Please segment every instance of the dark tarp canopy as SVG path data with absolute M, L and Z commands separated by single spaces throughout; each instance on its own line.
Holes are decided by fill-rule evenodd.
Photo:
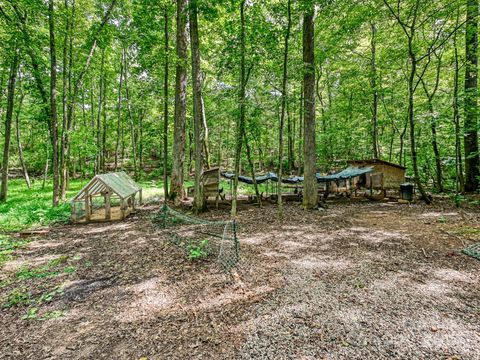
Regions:
M 369 173 L 373 172 L 373 168 L 369 167 L 363 168 L 350 167 L 335 174 L 329 175 L 320 175 L 320 173 L 316 173 L 317 182 L 328 182 L 341 180 L 348 179 L 360 176 Z M 261 176 L 255 177 L 257 184 L 262 184 L 269 180 L 276 182 L 279 180 L 276 174 L 272 172 L 266 174 Z M 295 176 L 288 178 L 283 178 L 281 183 L 290 184 L 295 184 L 300 183 L 304 181 L 304 177 Z M 245 176 L 240 175 L 238 178 L 240 182 L 248 184 L 253 184 L 253 178 Z M 225 178 L 229 180 L 234 180 L 235 174 L 226 172 L 222 172 L 221 175 Z

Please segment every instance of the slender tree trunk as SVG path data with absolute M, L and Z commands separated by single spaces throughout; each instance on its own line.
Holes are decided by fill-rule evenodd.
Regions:
M 136 181 L 138 178 L 137 155 L 137 145 L 136 138 L 135 125 L 131 105 L 131 100 L 129 92 L 128 81 L 129 74 L 128 73 L 128 53 L 126 53 L 124 59 L 125 63 L 124 64 L 124 78 L 125 92 L 128 116 L 130 124 L 131 137 L 132 147 L 133 165 L 134 169 L 134 177 Z
M 303 141 L 303 137 L 304 115 L 304 108 L 303 104 L 304 100 L 304 88 L 303 79 L 302 79 L 300 92 L 299 111 L 298 135 L 298 168 L 297 168 L 299 177 L 301 175 L 302 175 L 304 167 L 302 164 L 303 164 L 303 156 L 304 152 Z
M 417 67 L 417 62 L 415 53 L 413 49 L 413 42 L 414 34 L 412 33 L 408 43 L 409 47 L 410 69 L 410 74 L 408 82 L 408 116 L 410 128 L 410 136 L 411 156 L 414 173 L 415 181 L 417 188 L 420 192 L 424 200 L 427 204 L 431 204 L 431 199 L 424 189 L 423 185 L 420 178 L 420 172 L 418 166 L 416 143 L 415 125 L 414 110 L 414 102 L 415 82 Z M 413 25 L 412 28 L 413 30 L 415 25 Z
M 120 66 L 120 75 L 118 91 L 117 114 L 117 132 L 115 150 L 115 154 L 114 165 L 115 171 L 117 171 L 119 162 L 118 160 L 122 131 L 121 132 L 122 124 L 122 95 L 123 75 L 124 53 L 123 49 L 122 51 Z M 123 164 L 123 159 L 122 162 Z
M 205 107 L 204 102 L 203 95 L 202 93 L 201 102 L 202 110 L 203 118 L 202 116 L 204 134 L 203 141 L 204 160 L 206 168 L 210 168 L 210 160 L 209 143 L 208 138 L 209 140 L 209 130 L 206 118 Z
M 187 81 L 187 30 L 188 0 L 177 0 L 177 15 L 176 54 L 177 54 L 176 63 L 175 109 L 174 128 L 173 159 L 173 164 L 171 180 L 170 197 L 178 206 L 185 195 L 184 188 L 184 167 L 185 155 L 186 135 L 185 131 L 186 125 L 186 103 Z
M 107 146 L 107 129 L 108 125 L 107 118 L 107 90 L 108 88 L 106 80 L 106 75 L 105 73 L 104 85 L 103 108 L 102 134 L 101 145 L 102 143 L 100 167 L 101 171 L 105 173 L 106 171 Z
M 9 156 L 11 136 L 11 128 L 14 108 L 15 92 L 16 82 L 18 70 L 19 58 L 18 50 L 15 47 L 10 68 L 7 92 L 7 105 L 5 123 L 4 145 L 3 154 L 0 193 L 0 202 L 5 202 L 7 199 L 8 184 Z
M 443 184 L 443 180 L 441 160 L 440 153 L 438 145 L 437 134 L 436 117 L 434 113 L 434 108 L 433 101 L 438 89 L 440 80 L 441 64 L 441 55 L 436 55 L 437 61 L 436 66 L 435 83 L 431 92 L 429 92 L 427 85 L 423 78 L 420 79 L 423 88 L 427 99 L 428 107 L 430 115 L 430 122 L 432 137 L 431 141 L 434 154 L 435 158 L 436 170 L 436 175 L 435 180 L 438 192 L 444 192 Z
M 262 207 L 262 201 L 261 196 L 255 174 L 256 171 L 249 142 L 247 136 L 246 131 L 244 131 L 243 137 L 244 139 L 246 151 L 247 159 L 250 168 L 250 172 L 256 196 L 257 204 Z
M 15 118 L 16 128 L 16 138 L 20 165 L 22 169 L 23 176 L 25 180 L 28 189 L 32 188 L 28 172 L 23 153 L 23 148 L 22 144 L 21 139 L 20 120 L 19 119 L 24 98 L 25 94 L 21 91 L 19 102 Z
M 371 28 L 371 86 L 373 95 L 372 104 L 372 135 L 373 155 L 375 159 L 379 158 L 378 143 L 378 123 L 377 119 L 378 109 L 378 101 L 377 78 L 376 55 L 376 35 L 377 31 L 375 22 L 370 22 Z
M 288 171 L 290 175 L 293 170 L 295 161 L 294 158 L 294 132 L 295 134 L 294 128 L 292 122 L 292 115 L 290 111 L 289 110 L 289 103 L 291 103 L 287 101 L 287 136 L 288 142 L 287 151 Z M 295 98 L 295 95 L 293 94 L 292 98 Z
M 465 96 L 464 111 L 465 115 L 464 126 L 465 174 L 465 192 L 473 192 L 479 189 L 480 165 L 480 161 L 477 124 L 478 118 L 477 100 L 478 94 L 478 25 L 479 5 L 478 0 L 467 0 L 466 42 L 465 85 Z
M 304 14 L 303 25 L 303 51 L 304 73 L 303 79 L 304 85 L 304 179 L 303 207 L 306 209 L 312 209 L 316 207 L 318 194 L 316 176 L 316 169 L 315 108 L 315 74 L 314 51 L 314 7 L 313 2 Z
M 235 153 L 234 178 L 233 185 L 233 196 L 231 208 L 231 215 L 235 218 L 237 214 L 238 178 L 240 170 L 240 166 L 242 146 L 245 130 L 245 91 L 246 83 L 245 60 L 245 16 L 244 12 L 245 8 L 245 0 L 242 0 L 240 4 L 240 24 L 241 28 L 240 37 L 240 75 L 239 98 L 239 120 L 237 124 L 237 135 Z
M 95 173 L 101 173 L 101 157 L 102 151 L 101 138 L 102 134 L 101 129 L 101 117 L 103 108 L 104 86 L 104 79 L 105 57 L 105 48 L 102 51 L 102 56 L 100 73 L 99 86 L 98 111 L 97 109 L 96 137 L 96 150 Z
M 454 51 L 454 73 L 453 96 L 453 100 L 452 104 L 453 110 L 453 120 L 455 128 L 456 169 L 457 185 L 457 192 L 463 193 L 465 189 L 464 184 L 462 153 L 461 140 L 463 136 L 461 129 L 460 123 L 459 104 L 459 75 L 460 69 L 457 42 L 456 32 L 453 37 Z M 457 25 L 459 18 L 459 12 L 457 12 Z
M 194 130 L 195 160 L 195 172 L 194 195 L 194 209 L 197 214 L 205 210 L 205 201 L 203 185 L 203 177 L 204 155 L 203 151 L 204 143 L 204 124 L 203 126 L 204 112 L 202 98 L 202 78 L 200 64 L 200 49 L 197 18 L 197 0 L 190 0 L 189 10 L 191 50 L 192 62 L 193 96 Z
M 169 91 L 168 87 L 169 65 L 169 22 L 168 9 L 165 5 L 164 14 L 164 26 L 165 52 L 164 75 L 164 106 L 163 113 L 164 111 L 163 144 L 163 172 L 164 194 L 165 199 L 167 199 L 169 195 L 168 186 L 168 120 L 169 112 L 168 107 Z
M 278 178 L 277 188 L 278 202 L 278 210 L 279 218 L 283 217 L 282 191 L 283 161 L 283 138 L 284 126 L 286 111 L 287 98 L 288 64 L 288 44 L 290 35 L 291 21 L 291 2 L 292 1 L 288 0 L 287 5 L 287 27 L 285 35 L 284 44 L 283 72 L 282 89 L 281 114 L 280 118 L 279 135 L 279 143 L 278 166 L 277 174 Z M 290 141 L 288 141 L 289 145 L 290 147 Z
M 63 42 L 62 76 L 62 117 L 61 140 L 59 155 L 60 181 L 60 197 L 64 202 L 66 199 L 66 173 L 67 169 L 66 162 L 66 155 L 65 146 L 67 134 L 68 110 L 68 93 L 70 77 L 69 76 L 68 64 L 69 64 L 68 58 L 69 50 L 68 52 L 70 31 L 70 21 L 68 0 L 64 0 L 66 18 L 65 21 L 65 30 Z
M 49 5 L 48 14 L 49 20 L 50 54 L 50 110 L 51 120 L 53 156 L 52 162 L 53 176 L 53 206 L 58 206 L 60 194 L 59 177 L 58 145 L 58 131 L 57 124 L 58 126 L 57 105 L 57 68 L 56 51 L 55 38 L 54 15 L 54 0 L 49 0 Z

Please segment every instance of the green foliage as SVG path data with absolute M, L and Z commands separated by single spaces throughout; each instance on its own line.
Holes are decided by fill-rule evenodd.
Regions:
M 34 226 L 48 225 L 54 223 L 62 223 L 68 221 L 70 216 L 70 204 L 66 203 L 56 207 L 51 207 L 51 192 L 52 194 L 51 181 L 47 182 L 47 186 L 43 190 L 41 181 L 34 182 L 31 189 L 27 189 L 23 180 L 17 179 L 9 181 L 9 197 L 6 203 L 0 203 L 0 229 L 4 231 L 17 231 Z M 70 183 L 70 189 L 67 195 L 69 197 L 78 192 L 85 183 L 85 181 L 73 180 Z
M 19 280 L 26 280 L 32 278 L 39 278 L 55 276 L 59 275 L 62 271 L 60 271 L 59 266 L 65 263 L 70 258 L 67 256 L 61 256 L 57 258 L 52 260 L 51 260 L 45 265 L 36 268 L 32 268 L 27 266 L 22 266 L 20 270 L 16 274 L 16 278 Z M 68 266 L 63 269 L 63 272 L 68 274 L 76 271 L 76 266 Z
M 209 256 L 209 252 L 208 247 L 209 247 L 209 243 L 208 239 L 204 239 L 197 243 L 192 243 L 187 246 L 188 258 L 191 260 L 197 260 L 205 258 Z
M 26 245 L 30 241 L 27 239 L 15 239 L 15 238 L 0 234 L 0 269 L 4 263 L 12 259 L 14 254 L 15 250 L 22 247 Z
M 30 292 L 25 290 L 24 288 L 16 288 L 9 292 L 2 306 L 5 308 L 27 306 L 31 304 L 33 300 L 32 301 L 32 296 Z

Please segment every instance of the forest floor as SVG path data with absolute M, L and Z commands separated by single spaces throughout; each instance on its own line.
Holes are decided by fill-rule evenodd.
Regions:
M 242 259 L 235 280 L 224 275 L 213 262 L 189 260 L 181 250 L 170 244 L 164 232 L 153 227 L 148 215 L 159 207 L 146 207 L 123 222 L 52 227 L 48 234 L 34 238 L 27 245 L 16 250 L 16 257 L 5 263 L 0 275 L 0 359 L 187 359 L 194 358 L 229 359 L 405 359 L 479 359 L 480 327 L 480 261 L 462 254 L 460 250 L 467 244 L 480 241 L 480 211 L 474 209 L 464 210 L 439 200 L 432 206 L 374 202 L 332 202 L 327 211 L 304 212 L 294 203 L 284 206 L 284 222 L 277 220 L 276 206 L 242 206 L 238 217 Z M 210 219 L 228 219 L 227 209 L 209 211 L 203 217 Z

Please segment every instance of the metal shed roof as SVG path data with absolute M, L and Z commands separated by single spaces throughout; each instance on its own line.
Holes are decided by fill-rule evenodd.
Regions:
M 90 195 L 94 195 L 100 193 L 106 189 L 110 189 L 121 198 L 124 199 L 138 192 L 142 188 L 124 172 L 118 172 L 114 173 L 109 173 L 96 175 L 90 182 L 83 187 L 80 191 L 72 200 L 83 200 L 87 191 Z

